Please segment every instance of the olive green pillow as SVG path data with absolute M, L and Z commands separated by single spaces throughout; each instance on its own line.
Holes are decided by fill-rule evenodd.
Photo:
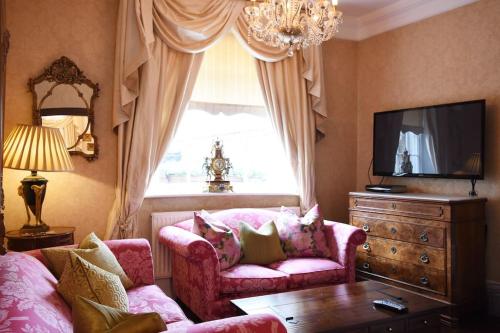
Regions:
M 240 243 L 243 254 L 243 258 L 239 262 L 243 264 L 257 264 L 264 265 L 279 261 L 286 260 L 286 256 L 283 251 L 280 240 L 278 230 L 273 220 L 264 224 L 257 230 L 245 222 L 240 222 L 239 228 L 240 230 Z
M 41 251 L 43 255 L 47 260 L 50 268 L 56 278 L 60 278 L 65 266 L 68 257 L 67 253 L 71 251 L 87 261 L 100 268 L 111 273 L 117 274 L 126 290 L 133 286 L 133 282 L 129 279 L 116 258 L 112 252 L 105 243 L 100 240 L 94 233 L 91 233 L 82 240 L 78 249 L 64 248 L 59 247 L 42 249 Z
M 100 333 L 104 332 L 109 333 L 155 333 L 167 330 L 166 324 L 162 319 L 159 314 L 154 312 L 137 314 L 133 314 L 119 310 L 115 308 L 99 304 L 83 297 L 77 296 L 72 309 L 73 327 L 74 333 Z
M 72 306 L 77 296 L 82 296 L 98 303 L 117 308 L 123 311 L 128 311 L 128 298 L 125 290 L 118 276 L 117 275 L 106 271 L 94 265 L 69 250 L 66 255 L 69 257 L 56 289 L 63 297 L 68 304 Z

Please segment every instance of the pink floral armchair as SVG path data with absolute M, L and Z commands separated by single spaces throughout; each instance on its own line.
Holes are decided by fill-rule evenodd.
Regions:
M 233 316 L 237 313 L 235 307 L 229 303 L 233 299 L 331 284 L 355 282 L 355 265 L 356 247 L 365 241 L 367 235 L 361 229 L 342 223 L 325 221 L 327 241 L 331 254 L 331 258 L 292 258 L 266 266 L 238 264 L 226 270 L 221 270 L 215 249 L 208 241 L 190 231 L 194 220 L 188 220 L 175 225 L 162 228 L 159 233 L 159 241 L 169 248 L 172 254 L 172 263 L 173 285 L 176 296 L 203 320 L 211 320 Z M 264 223 L 277 217 L 278 212 L 262 209 L 234 209 L 217 212 L 212 215 L 232 229 L 239 238 L 238 227 L 239 221 L 244 221 L 257 228 Z

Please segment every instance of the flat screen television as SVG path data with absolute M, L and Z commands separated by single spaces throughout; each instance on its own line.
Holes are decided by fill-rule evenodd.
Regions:
M 484 137 L 485 115 L 485 100 L 470 101 L 374 113 L 373 150 L 373 174 L 379 176 L 420 177 L 474 179 L 484 179 Z

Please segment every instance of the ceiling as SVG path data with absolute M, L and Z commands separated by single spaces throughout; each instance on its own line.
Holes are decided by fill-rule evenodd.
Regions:
M 375 35 L 443 13 L 475 2 L 480 0 L 339 0 L 339 10 L 343 12 L 344 16 L 344 22 L 341 26 L 337 37 L 342 39 L 357 40 L 362 40 Z
M 339 4 L 338 8 L 346 15 L 353 17 L 359 17 L 369 13 L 375 10 L 385 7 L 390 4 L 395 2 L 395 0 L 339 0 Z

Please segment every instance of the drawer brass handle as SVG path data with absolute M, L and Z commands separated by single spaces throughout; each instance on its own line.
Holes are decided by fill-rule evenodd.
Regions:
M 423 242 L 428 242 L 428 236 L 427 232 L 423 232 L 420 236 L 420 240 Z
M 363 268 L 368 270 L 369 268 L 370 270 L 370 264 L 365 262 L 363 265 Z
M 392 209 L 396 209 L 397 208 L 396 203 L 392 203 Z
M 420 283 L 423 285 L 428 285 L 429 283 L 429 281 L 427 277 L 421 277 L 420 279 Z
M 369 225 L 368 224 L 364 224 L 362 228 L 363 231 L 368 232 L 370 231 Z
M 396 254 L 397 250 L 397 248 L 395 247 L 391 247 L 391 249 L 390 249 L 392 254 Z
M 426 264 L 429 263 L 430 259 L 429 261 L 429 257 L 426 253 L 422 253 L 420 256 L 420 260 L 421 262 Z
M 423 320 L 423 324 L 426 325 L 428 325 L 428 321 L 427 320 Z
M 396 234 L 397 233 L 397 229 L 395 227 L 391 227 L 390 231 L 392 234 Z
M 370 247 L 369 242 L 368 244 L 367 242 L 363 244 L 363 249 L 367 251 L 370 251 Z
M 389 332 L 393 332 L 393 331 L 392 327 L 388 327 L 387 330 Z

